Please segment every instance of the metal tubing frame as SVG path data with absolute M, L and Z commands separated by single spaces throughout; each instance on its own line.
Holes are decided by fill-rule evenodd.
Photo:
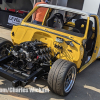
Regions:
M 0 60 L 0 67 L 1 65 L 0 69 L 0 76 L 10 81 L 12 81 L 12 85 L 15 87 L 22 86 L 23 87 L 27 85 L 33 81 L 34 77 L 39 76 L 45 67 L 44 68 L 40 68 L 30 75 L 25 77 L 28 77 L 24 79 L 23 79 L 15 75 L 8 72 L 8 70 L 5 70 L 1 67 L 4 67 L 2 65 L 5 65 L 7 67 L 5 68 L 10 67 L 8 65 L 4 64 L 9 58 L 10 60 L 12 56 L 9 56 L 5 57 L 1 59 Z M 14 69 L 12 68 L 10 69 L 8 69 L 14 71 Z M 18 69 L 17 71 L 19 71 Z M 16 69 L 15 68 L 15 70 L 16 70 Z M 25 74 L 25 73 L 24 72 L 24 74 Z M 21 75 L 21 74 L 20 73 L 20 75 Z

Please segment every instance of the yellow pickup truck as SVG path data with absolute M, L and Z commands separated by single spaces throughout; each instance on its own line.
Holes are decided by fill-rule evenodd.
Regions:
M 71 91 L 74 84 L 75 83 L 76 75 L 82 71 L 98 58 L 100 58 L 100 39 L 99 18 L 97 15 L 84 12 L 83 11 L 70 8 L 52 5 L 46 4 L 39 4 L 27 15 L 21 23 L 20 25 L 14 25 L 12 30 L 11 33 L 12 42 L 9 41 L 3 38 L 0 38 L 0 76 L 1 76 L 11 81 L 14 87 L 23 86 L 23 87 L 33 81 L 36 81 L 36 79 L 41 78 L 47 80 L 49 89 L 53 92 L 59 95 L 64 96 L 65 96 Z M 33 21 L 29 21 L 37 10 L 43 8 L 47 9 L 47 11 L 44 17 L 42 24 L 34 24 Z

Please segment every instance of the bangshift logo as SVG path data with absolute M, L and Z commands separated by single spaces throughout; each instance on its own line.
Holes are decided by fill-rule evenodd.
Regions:
M 10 15 L 9 14 L 8 21 L 9 24 L 18 25 L 22 22 L 23 19 L 21 18 Z

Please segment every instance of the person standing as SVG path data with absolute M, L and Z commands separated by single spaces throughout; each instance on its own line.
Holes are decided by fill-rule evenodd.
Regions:
M 36 24 L 42 24 L 43 20 L 48 8 L 41 7 L 39 8 L 34 12 L 33 17 L 33 23 Z M 34 8 L 39 4 L 48 4 L 44 1 L 46 0 L 41 0 L 41 2 L 36 3 L 34 7 Z

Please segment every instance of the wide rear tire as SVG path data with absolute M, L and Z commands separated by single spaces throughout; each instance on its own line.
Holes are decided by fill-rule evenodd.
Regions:
M 73 63 L 72 62 L 61 59 L 57 59 L 59 60 L 55 61 L 50 70 L 48 76 L 48 86 L 51 91 L 59 95 L 64 96 L 68 95 L 69 93 L 72 89 L 74 85 L 76 77 L 76 65 Z

